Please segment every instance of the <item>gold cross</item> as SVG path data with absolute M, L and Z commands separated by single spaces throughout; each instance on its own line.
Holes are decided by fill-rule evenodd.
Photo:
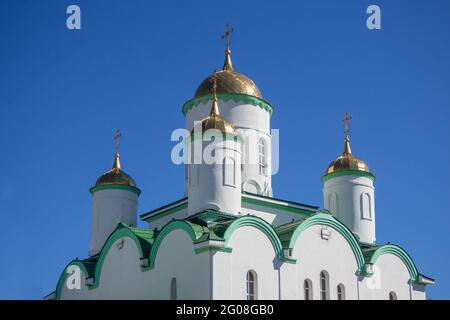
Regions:
M 352 120 L 352 116 L 346 112 L 345 115 L 346 116 L 342 119 L 341 120 L 342 123 L 344 123 L 345 133 L 347 137 L 349 134 L 350 129 L 349 124 L 349 122 Z
M 115 145 L 116 153 L 118 153 L 120 140 L 122 136 L 122 135 L 119 129 L 117 129 L 114 135 Z
M 230 40 L 230 36 L 234 31 L 234 29 L 228 24 L 226 24 L 225 29 L 224 35 L 223 33 L 221 37 L 223 40 L 225 37 L 226 41 L 226 47 L 229 48 Z

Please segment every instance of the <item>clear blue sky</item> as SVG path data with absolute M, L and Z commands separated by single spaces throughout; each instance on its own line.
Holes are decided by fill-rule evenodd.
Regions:
M 139 208 L 140 214 L 180 198 L 183 194 L 183 168 L 171 164 L 171 130 L 184 126 L 181 105 L 190 98 L 203 78 L 222 65 L 224 44 L 219 37 L 228 21 L 235 29 L 232 46 L 234 69 L 246 74 L 256 82 L 265 98 L 275 106 L 271 127 L 280 129 L 280 171 L 273 179 L 274 196 L 322 207 L 322 186 L 320 178 L 327 166 L 342 150 L 343 130 L 339 120 L 346 110 L 353 115 L 351 136 L 353 152 L 367 162 L 376 176 L 376 211 L 378 243 L 395 242 L 410 252 L 421 273 L 436 279 L 436 285 L 429 288 L 429 299 L 450 298 L 450 279 L 447 267 L 450 263 L 450 190 L 449 186 L 450 160 L 450 1 L 366 1 L 362 0 L 328 1 L 140 1 L 61 0 L 33 1 L 5 0 L 0 2 L 0 164 L 2 171 L 0 182 L 0 298 L 40 298 L 53 290 L 62 270 L 71 259 L 87 257 L 91 218 L 89 189 L 98 177 L 112 166 L 114 147 L 112 135 L 117 127 L 123 131 L 121 158 L 124 169 L 134 177 L 142 191 Z M 66 9 L 69 4 L 79 4 L 82 12 L 82 31 L 69 31 L 66 27 Z M 382 31 L 370 31 L 365 27 L 368 4 L 378 4 L 382 11 Z

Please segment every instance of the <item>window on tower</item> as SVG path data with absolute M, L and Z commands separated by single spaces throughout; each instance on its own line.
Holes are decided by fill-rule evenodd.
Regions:
M 229 186 L 234 187 L 236 186 L 236 181 L 235 183 L 236 177 L 236 168 L 235 161 L 234 159 L 230 157 L 226 157 L 224 160 L 223 171 L 223 183 L 225 186 Z
M 246 279 L 246 299 L 249 300 L 257 300 L 257 276 L 255 271 L 251 270 L 247 272 Z
M 263 138 L 261 138 L 259 139 L 258 148 L 258 154 L 259 170 L 259 174 L 262 175 L 267 176 L 267 149 L 265 141 Z
M 393 291 L 392 290 L 389 294 L 389 300 L 397 300 L 397 296 L 395 292 Z

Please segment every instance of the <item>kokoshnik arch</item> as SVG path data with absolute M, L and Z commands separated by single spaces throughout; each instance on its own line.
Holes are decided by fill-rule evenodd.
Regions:
M 73 260 L 63 270 L 53 293 L 47 295 L 47 299 L 403 299 L 426 299 L 426 285 L 433 284 L 434 280 L 419 273 L 411 257 L 399 246 L 392 244 L 378 244 L 375 237 L 375 177 L 365 162 L 353 155 L 350 145 L 348 122 L 352 119 L 347 114 L 344 120 L 346 127 L 343 153 L 329 165 L 322 177 L 323 186 L 324 209 L 273 197 L 271 178 L 271 147 L 270 120 L 274 109 L 250 78 L 233 70 L 229 38 L 232 29 L 227 29 L 225 36 L 227 40 L 223 68 L 201 82 L 193 97 L 183 105 L 182 110 L 186 120 L 186 129 L 203 143 L 208 142 L 220 162 L 212 163 L 186 163 L 185 193 L 184 197 L 168 205 L 140 215 L 141 220 L 148 223 L 148 228 L 136 228 L 138 201 L 141 191 L 132 177 L 125 173 L 121 167 L 117 143 L 113 168 L 99 177 L 92 189 L 92 230 L 88 258 L 81 260 Z M 248 141 L 239 134 L 241 129 L 258 135 L 257 147 L 250 149 L 250 155 L 257 159 L 256 163 L 243 161 L 243 152 Z M 225 138 L 211 141 L 204 139 L 210 130 L 218 132 Z M 80 277 L 77 282 L 74 270 L 78 270 Z

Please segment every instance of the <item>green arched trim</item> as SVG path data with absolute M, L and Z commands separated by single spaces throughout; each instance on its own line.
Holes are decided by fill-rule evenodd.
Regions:
M 308 218 L 297 227 L 293 233 L 290 240 L 289 244 L 289 248 L 293 249 L 300 234 L 308 228 L 314 225 L 319 225 L 330 226 L 336 230 L 346 239 L 350 246 L 354 254 L 357 264 L 358 268 L 358 272 L 362 272 L 365 262 L 363 253 L 356 238 L 353 234 L 347 227 L 332 216 L 328 213 L 321 212 Z
M 205 232 L 202 226 L 192 224 L 183 220 L 176 220 L 171 222 L 161 229 L 161 230 L 154 242 L 150 252 L 149 263 L 150 261 L 149 270 L 153 269 L 155 266 L 155 262 L 158 251 L 161 244 L 165 237 L 173 231 L 176 230 L 184 230 L 190 237 L 194 244 L 199 237 Z
M 88 288 L 91 289 L 98 287 L 100 279 L 104 261 L 112 245 L 118 240 L 122 238 L 126 238 L 127 237 L 134 241 L 139 252 L 139 255 L 142 260 L 145 257 L 143 248 L 141 243 L 138 238 L 127 226 L 119 225 L 118 229 L 112 233 L 106 242 L 101 251 L 101 253 L 97 262 L 95 270 L 94 284 Z M 146 271 L 146 268 L 141 267 L 142 271 Z
M 238 229 L 245 226 L 249 226 L 254 227 L 261 231 L 268 237 L 271 242 L 274 249 L 277 257 L 282 258 L 283 256 L 283 251 L 281 242 L 278 236 L 272 226 L 262 219 L 257 217 L 251 216 L 243 216 L 233 221 L 224 233 L 225 247 L 226 248 L 228 247 L 228 243 L 233 233 Z
M 56 292 L 55 291 L 56 299 L 58 300 L 60 299 L 63 286 L 66 283 L 67 275 L 68 277 L 67 270 L 70 266 L 74 265 L 78 266 L 85 276 L 85 278 L 89 278 L 89 274 L 83 262 L 79 260 L 72 260 L 64 269 L 57 283 Z
M 408 270 L 411 278 L 411 281 L 416 282 L 418 279 L 418 271 L 413 261 L 409 255 L 400 247 L 396 245 L 391 244 L 387 244 L 380 247 L 375 251 L 370 260 L 370 264 L 375 264 L 379 257 L 384 254 L 392 254 L 398 257 L 404 263 Z
M 111 185 L 102 185 L 94 187 L 91 188 L 90 191 L 92 194 L 96 192 L 96 191 L 114 189 L 118 189 L 130 191 L 138 195 L 139 196 L 141 192 L 141 191 L 139 188 L 131 186 L 125 185 L 113 184 L 109 184 Z
M 274 110 L 271 104 L 267 101 L 263 99 L 253 96 L 245 94 L 240 94 L 218 93 L 217 96 L 219 100 L 226 102 L 231 100 L 235 102 L 242 102 L 246 104 L 250 104 L 261 108 L 267 111 L 271 116 Z M 188 111 L 195 107 L 196 107 L 200 104 L 208 103 L 211 99 L 211 95 L 200 97 L 189 100 L 183 105 L 182 110 L 183 114 L 186 115 Z
M 366 177 L 372 180 L 373 181 L 375 180 L 375 176 L 372 173 L 364 171 L 354 170 L 340 170 L 342 171 L 338 171 L 328 174 L 327 174 L 321 177 L 322 182 L 324 182 L 332 178 L 342 176 L 355 176 Z

